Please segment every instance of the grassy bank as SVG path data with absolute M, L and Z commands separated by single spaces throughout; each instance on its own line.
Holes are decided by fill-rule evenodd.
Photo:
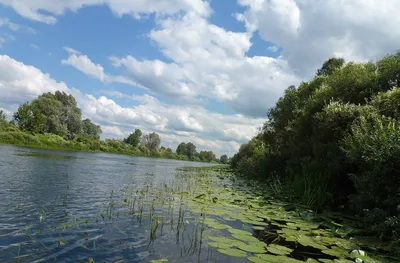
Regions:
M 60 136 L 53 134 L 35 134 L 22 131 L 18 129 L 15 125 L 8 123 L 0 124 L 0 143 L 21 146 L 25 146 L 38 148 L 51 149 L 74 151 L 93 152 L 100 152 L 135 156 L 148 157 L 172 159 L 189 161 L 187 157 L 164 151 L 160 149 L 157 151 L 151 151 L 143 146 L 134 147 L 125 143 L 121 140 L 112 139 L 100 140 L 88 140 L 84 141 L 72 140 L 67 140 Z

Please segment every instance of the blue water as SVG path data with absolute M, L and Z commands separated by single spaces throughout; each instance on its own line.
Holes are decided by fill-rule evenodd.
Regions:
M 90 257 L 96 262 L 146 262 L 168 256 L 174 260 L 168 262 L 194 262 L 194 257 L 182 257 L 182 249 L 177 243 L 175 234 L 164 233 L 161 238 L 149 246 L 149 226 L 124 213 L 123 208 L 116 205 L 110 213 L 110 202 L 120 203 L 123 197 L 123 188 L 140 189 L 171 184 L 174 180 L 177 168 L 186 166 L 204 166 L 209 164 L 170 160 L 124 156 L 111 154 L 97 153 L 67 152 L 1 145 L 0 150 L 0 262 L 90 262 Z M 206 261 L 208 251 L 197 254 L 196 261 Z

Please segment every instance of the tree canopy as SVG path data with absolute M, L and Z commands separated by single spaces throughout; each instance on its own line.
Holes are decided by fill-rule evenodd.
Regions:
M 153 133 L 146 134 L 142 136 L 141 140 L 141 144 L 148 148 L 151 151 L 156 151 L 160 147 L 161 139 L 160 141 L 160 136 L 156 133 L 153 132 Z
M 131 146 L 136 147 L 139 145 L 141 139 L 142 133 L 143 132 L 139 129 L 135 129 L 135 131 L 128 136 L 128 137 L 124 139 L 124 142 L 131 145 Z

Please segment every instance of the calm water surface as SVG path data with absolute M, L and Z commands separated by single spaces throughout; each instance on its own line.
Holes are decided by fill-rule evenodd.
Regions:
M 147 262 L 161 257 L 170 256 L 170 263 L 174 257 L 177 262 L 188 262 L 186 258 L 180 259 L 181 250 L 172 233 L 165 232 L 159 242 L 155 242 L 149 247 L 149 227 L 145 219 L 141 222 L 129 216 L 122 216 L 124 208 L 115 207 L 113 212 L 106 214 L 111 200 L 116 203 L 121 201 L 126 187 L 141 189 L 150 186 L 169 184 L 173 183 L 177 168 L 187 166 L 205 166 L 206 164 L 170 160 L 134 157 L 97 153 L 65 152 L 9 146 L 0 146 L 0 262 L 72 262 L 88 262 L 90 256 L 96 262 L 115 262 L 119 260 L 126 262 Z
M 371 244 L 349 236 L 353 229 L 333 221 L 333 220 L 273 199 L 259 183 L 243 180 L 223 171 L 182 169 L 191 166 L 210 166 L 207 164 L 158 159 L 132 157 L 97 153 L 80 153 L 33 149 L 9 146 L 0 146 L 0 262 L 110 262 L 114 263 L 131 262 L 255 262 L 290 263 L 313 262 L 346 262 L 386 263 L 399 262 L 399 259 L 376 255 L 377 249 L 371 249 Z

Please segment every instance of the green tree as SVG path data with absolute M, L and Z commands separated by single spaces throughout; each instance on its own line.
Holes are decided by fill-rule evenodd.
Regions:
M 220 159 L 220 163 L 225 164 L 229 163 L 228 162 L 228 156 L 225 154 L 221 156 Z
M 190 142 L 186 144 L 186 155 L 190 160 L 194 160 L 193 159 L 196 153 L 196 146 L 191 142 Z
M 139 129 L 135 129 L 134 133 L 131 133 L 128 137 L 124 139 L 124 142 L 131 145 L 131 146 L 136 147 L 139 145 L 142 134 L 142 131 Z
M 203 162 L 209 162 L 209 163 L 216 160 L 216 158 L 215 154 L 211 151 L 200 151 L 199 156 L 200 160 Z
M 182 142 L 178 145 L 178 146 L 176 150 L 176 153 L 179 155 L 186 156 L 187 154 L 187 148 L 186 143 Z
M 101 128 L 100 126 L 93 123 L 92 123 L 90 119 L 86 119 L 82 121 L 82 134 L 89 136 L 94 139 L 99 139 L 102 132 Z
M 71 95 L 67 95 L 66 93 L 57 91 L 55 94 L 50 93 L 46 93 L 40 96 L 31 103 L 26 103 L 22 104 L 14 115 L 14 118 L 20 128 L 25 131 L 41 133 L 51 133 L 62 136 L 67 139 L 74 139 L 81 132 L 82 118 L 81 111 L 77 106 L 75 98 Z
M 5 121 L 6 123 L 7 117 L 6 113 L 2 110 L 0 110 L 0 122 L 4 123 Z
M 331 75 L 334 71 L 338 69 L 344 65 L 345 61 L 343 58 L 331 58 L 324 62 L 324 63 L 322 67 L 317 71 L 317 76 L 326 75 Z
M 161 140 L 158 134 L 153 132 L 153 133 L 146 134 L 142 136 L 141 143 L 141 144 L 145 146 L 151 151 L 157 151 L 160 145 L 161 141 Z

